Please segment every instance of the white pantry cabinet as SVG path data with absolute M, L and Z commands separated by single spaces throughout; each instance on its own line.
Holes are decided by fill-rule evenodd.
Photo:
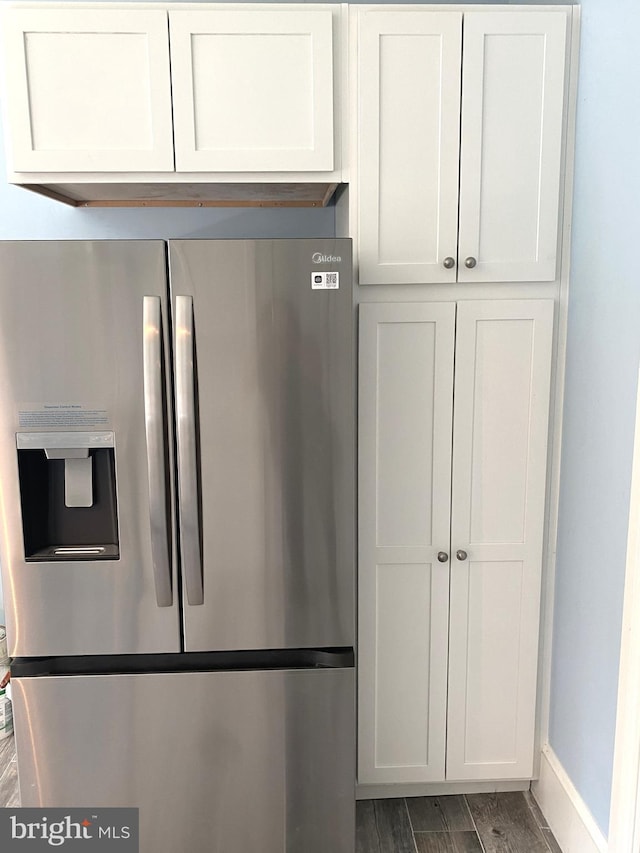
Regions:
M 532 776 L 540 592 L 553 318 L 552 299 L 517 299 L 442 303 L 360 304 L 359 457 L 359 735 L 358 777 L 360 784 L 523 779 Z
M 12 169 L 16 171 L 32 172 L 107 171 L 170 171 L 174 170 L 167 12 L 155 9 L 55 8 L 44 4 L 42 8 L 5 8 L 2 17 L 6 132 Z
M 368 8 L 357 11 L 358 137 L 357 223 L 360 284 L 378 284 L 451 282 L 550 281 L 556 278 L 567 33 L 570 10 L 432 11 L 428 7 Z

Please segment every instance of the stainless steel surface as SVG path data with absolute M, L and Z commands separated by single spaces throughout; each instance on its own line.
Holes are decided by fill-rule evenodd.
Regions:
M 477 260 L 473 257 L 470 256 L 465 259 L 465 265 L 468 269 L 472 269 L 476 267 L 477 263 Z
M 45 449 L 52 458 L 55 450 L 60 449 L 103 448 L 114 447 L 114 433 L 110 431 L 92 432 L 56 432 L 17 433 L 16 438 L 17 449 Z
M 455 265 L 455 259 L 452 257 L 446 257 L 443 262 L 443 267 L 446 269 L 452 269 Z
M 354 637 L 354 432 L 351 261 L 349 241 L 175 242 L 170 249 L 176 340 L 171 362 L 164 243 L 0 243 L 0 547 L 12 655 L 20 657 L 102 655 L 101 664 L 117 666 L 116 654 L 181 651 L 181 617 L 187 650 L 237 650 L 352 646 Z M 354 853 L 355 699 L 353 669 L 272 669 L 160 674 L 17 677 L 12 681 L 23 806 L 140 806 L 141 853 L 246 853 Z M 42 449 L 69 464 L 95 461 L 96 511 L 110 513 L 104 527 L 86 527 L 88 516 L 69 511 L 73 523 L 59 536 L 43 494 L 62 495 L 61 462 L 46 463 Z M 20 481 L 33 511 L 26 562 L 21 519 Z M 182 544 L 183 616 L 178 611 L 176 541 Z M 176 393 L 177 459 L 173 456 L 173 387 Z M 116 531 L 112 486 L 114 464 L 119 527 Z M 87 493 L 85 470 L 73 501 Z M 152 668 L 159 659 L 152 655 L 139 665 Z M 180 505 L 180 537 L 173 512 Z M 55 489 L 47 480 L 54 465 Z
M 166 310 L 166 249 L 162 242 L 104 241 L 0 242 L 0 515 L 2 519 L 0 555 L 11 656 L 129 653 L 179 650 L 178 606 L 158 608 L 152 568 L 143 389 L 143 355 L 140 337 L 144 295 L 158 295 Z M 114 432 L 119 524 L 120 559 L 83 560 L 72 556 L 50 562 L 25 562 L 17 463 L 16 433 L 97 433 Z M 80 418 L 44 408 L 66 404 L 80 405 Z M 171 448 L 172 428 L 169 422 L 167 430 Z M 172 492 L 167 505 L 174 506 Z M 165 340 L 165 359 L 170 348 Z
M 448 555 L 447 553 L 443 551 L 439 551 L 437 555 L 437 558 L 439 562 L 444 563 L 448 561 Z
M 188 606 L 202 605 L 204 600 L 200 523 L 198 495 L 198 470 L 195 395 L 195 352 L 193 306 L 193 299 L 189 296 L 177 296 L 175 300 L 175 358 L 178 465 L 179 515 L 182 571 L 185 585 Z
M 197 387 L 204 606 L 185 608 L 185 643 L 188 650 L 353 646 L 354 636 L 354 433 L 351 262 L 349 241 L 325 239 L 286 241 L 172 241 L 169 247 L 171 292 L 178 309 L 187 313 L 182 297 L 192 297 L 194 330 L 178 339 L 177 386 L 190 386 L 185 365 L 195 352 Z M 312 274 L 338 272 L 338 289 L 312 290 Z M 181 314 L 175 325 L 180 326 L 189 319 Z M 313 257 L 337 260 L 315 263 Z
M 150 523 L 151 550 L 157 607 L 168 607 L 172 605 L 172 597 L 169 524 L 168 519 L 166 470 L 167 456 L 165 445 L 165 421 L 164 388 L 162 364 L 162 328 L 161 299 L 157 296 L 145 296 L 143 300 L 143 370 L 144 402 Z
M 467 552 L 461 549 L 456 551 L 456 557 L 459 561 L 463 561 L 467 560 L 468 556 Z
M 355 794 L 354 670 L 323 669 L 109 676 L 20 678 L 13 681 L 17 749 L 22 806 L 97 807 L 129 805 L 140 807 L 141 853 L 250 853 L 353 853 Z

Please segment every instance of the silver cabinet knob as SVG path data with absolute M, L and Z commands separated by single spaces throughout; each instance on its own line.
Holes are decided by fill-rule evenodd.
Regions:
M 473 269 L 477 264 L 477 260 L 473 257 L 470 256 L 465 259 L 464 263 L 466 268 L 471 269 Z
M 468 556 L 467 552 L 461 549 L 456 551 L 456 558 L 460 561 L 464 561 L 466 560 Z
M 443 261 L 443 267 L 446 269 L 452 269 L 455 265 L 455 260 L 454 258 L 449 256 L 450 257 L 446 257 Z
M 447 553 L 443 551 L 439 551 L 437 555 L 437 558 L 439 562 L 443 563 L 447 562 L 448 558 L 448 554 Z

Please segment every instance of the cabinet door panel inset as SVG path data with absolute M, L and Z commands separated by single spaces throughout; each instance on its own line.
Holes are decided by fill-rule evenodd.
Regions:
M 378 508 L 376 541 L 378 546 L 432 546 L 433 446 L 433 399 L 435 387 L 435 323 L 381 323 L 378 327 L 378 349 L 377 478 Z M 420 389 L 418 393 L 407 393 L 410 388 Z
M 566 31 L 566 15 L 562 12 L 534 13 L 468 12 L 464 19 L 464 53 L 460 182 L 459 281 L 500 281 L 553 280 L 556 276 Z M 467 257 L 477 258 L 477 265 L 469 270 L 463 263 Z
M 182 171 L 330 171 L 333 167 L 333 78 L 332 13 L 330 9 L 299 11 L 222 11 L 213 9 L 203 11 L 178 11 L 170 13 L 173 87 L 177 170 Z
M 532 774 L 538 646 L 538 634 L 553 317 L 553 300 L 503 300 L 491 302 L 462 302 L 458 307 L 453 451 L 451 551 L 466 550 L 469 559 L 453 561 L 451 573 L 447 778 L 451 780 L 527 778 Z
M 32 9 L 9 9 L 4 14 L 4 42 L 8 68 L 7 116 L 12 145 L 12 168 L 17 171 L 173 171 L 173 159 L 167 15 L 164 11 L 77 9 L 36 10 Z
M 449 579 L 449 563 L 437 561 L 438 550 L 448 552 L 450 519 L 448 496 L 450 492 L 453 360 L 455 304 L 368 304 L 360 306 L 359 467 L 359 779 L 361 783 L 440 780 L 444 777 Z
M 461 39 L 462 14 L 456 12 L 406 11 L 384 12 L 369 10 L 359 15 L 359 235 L 360 284 L 455 281 L 455 269 L 443 269 L 442 262 L 446 256 L 456 258 Z
M 193 64 L 193 89 L 195 120 L 195 142 L 197 150 L 245 148 L 259 140 L 259 147 L 311 149 L 313 142 L 313 118 L 311 101 L 304 102 L 312 84 L 312 69 L 310 60 L 311 38 L 309 34 L 238 34 L 232 36 L 228 34 L 193 34 L 191 41 Z M 304 103 L 304 107 L 296 116 L 297 122 L 285 121 L 287 102 Z M 240 107 L 242 115 L 236 123 L 222 120 Z M 279 110 L 274 111 L 271 99 L 274 90 L 279 92 Z M 290 74 L 291 68 L 297 68 L 297 74 Z M 240 105 L 238 101 L 239 91 L 243 97 Z M 256 66 L 260 66 L 260 74 L 256 75 Z
M 376 634 L 375 678 L 377 686 L 375 712 L 375 751 L 374 764 L 375 768 L 414 767 L 428 766 L 433 756 L 429 756 L 429 712 L 431 699 L 428 679 L 417 675 L 430 658 L 431 634 L 431 589 L 433 566 L 421 564 L 383 565 L 376 567 L 375 602 Z
M 475 368 L 473 383 L 474 411 L 470 467 L 471 472 L 469 543 L 524 542 L 529 443 L 534 319 L 515 320 L 488 319 L 477 321 L 476 332 Z M 520 378 L 516 394 L 513 388 L 513 376 Z
M 457 584 L 458 598 L 456 605 L 465 619 L 456 619 L 457 627 L 465 632 L 464 642 L 467 652 L 468 676 L 464 698 L 456 697 L 465 706 L 460 709 L 465 722 L 462 743 L 457 746 L 466 765 L 500 764 L 513 766 L 518 760 L 518 704 L 520 669 L 521 617 L 523 589 L 523 563 L 518 561 L 468 562 L 456 571 L 459 575 Z

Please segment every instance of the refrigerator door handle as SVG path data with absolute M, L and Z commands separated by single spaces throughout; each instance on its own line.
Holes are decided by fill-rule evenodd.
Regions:
M 175 346 L 176 360 L 176 398 L 180 540 L 182 566 L 185 580 L 187 601 L 189 605 L 202 605 L 204 601 L 198 491 L 196 416 L 195 393 L 195 352 L 193 306 L 193 298 L 189 296 L 176 296 Z
M 161 299 L 157 296 L 143 296 L 143 374 L 146 439 L 152 560 L 157 607 L 168 607 L 172 605 L 172 580 L 167 517 L 166 482 L 166 465 L 164 449 L 164 434 L 165 430 L 163 396 Z

